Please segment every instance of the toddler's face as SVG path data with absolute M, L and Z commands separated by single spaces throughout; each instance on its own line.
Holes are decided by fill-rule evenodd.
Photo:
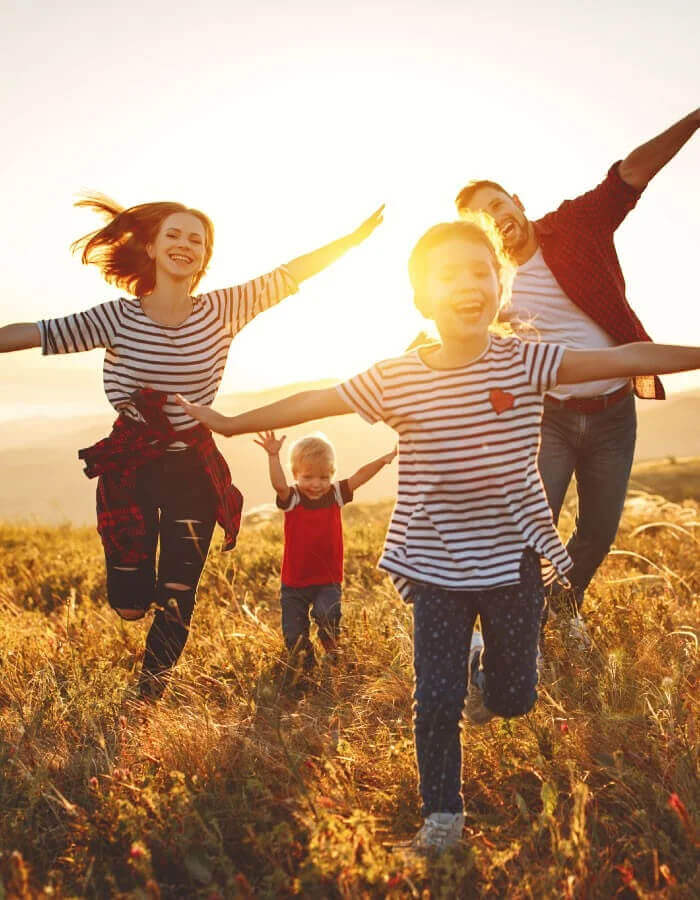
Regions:
M 301 461 L 294 473 L 300 492 L 310 499 L 318 499 L 329 490 L 333 473 L 333 467 L 325 460 L 311 459 Z

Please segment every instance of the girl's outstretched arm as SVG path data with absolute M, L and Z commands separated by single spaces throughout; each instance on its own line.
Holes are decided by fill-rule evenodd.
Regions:
M 41 346 L 41 336 L 38 326 L 34 323 L 15 323 L 0 328 L 0 352 L 8 352 Z
M 225 416 L 209 407 L 191 403 L 181 396 L 176 394 L 176 400 L 189 414 L 193 418 L 201 422 L 212 431 L 227 436 L 256 432 L 270 431 L 320 418 L 347 414 L 355 411 L 342 398 L 335 388 L 328 388 L 301 392 L 268 405 L 233 417 Z
M 592 350 L 565 350 L 557 375 L 557 384 L 569 384 L 609 378 L 640 375 L 657 375 L 692 370 L 700 368 L 700 347 L 692 347 L 656 344 L 649 342 L 636 342 L 608 349 Z
M 394 449 L 369 463 L 366 464 L 356 471 L 348 480 L 349 487 L 353 491 L 368 481 L 382 469 L 385 465 L 389 465 L 397 455 L 398 448 L 394 446 Z
M 354 231 L 314 251 L 296 258 L 286 264 L 286 268 L 294 280 L 299 283 L 321 271 L 334 262 L 348 250 L 353 247 L 358 245 L 371 235 L 375 229 L 383 220 L 384 205 L 382 205 Z

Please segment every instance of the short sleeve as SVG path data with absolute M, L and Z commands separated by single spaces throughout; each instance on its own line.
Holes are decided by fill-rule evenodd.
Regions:
M 565 350 L 564 346 L 552 343 L 523 341 L 521 345 L 522 357 L 527 379 L 537 393 L 543 393 L 556 385 L 558 372 Z
M 350 405 L 352 409 L 368 422 L 373 423 L 385 420 L 385 412 L 383 402 L 383 377 L 379 365 L 375 365 L 367 370 L 338 385 L 336 389 L 344 401 Z
M 349 485 L 348 479 L 343 479 L 333 485 L 337 505 L 341 507 L 353 500 L 353 492 Z
M 36 323 L 40 331 L 42 355 L 63 354 L 88 351 L 100 347 L 109 347 L 116 332 L 118 321 L 118 301 L 109 301 L 84 311 L 60 318 L 40 320 Z
M 292 486 L 288 497 L 286 501 L 282 500 L 278 493 L 276 496 L 276 506 L 280 509 L 286 512 L 291 511 L 300 501 L 299 493 L 296 487 Z

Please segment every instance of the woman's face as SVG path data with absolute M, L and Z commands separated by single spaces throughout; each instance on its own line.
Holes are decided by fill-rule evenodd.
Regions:
M 190 282 L 202 270 L 206 248 L 206 238 L 203 224 L 197 216 L 187 212 L 176 212 L 168 216 L 163 222 L 153 243 L 147 245 L 148 256 L 155 261 L 157 281 L 159 271 L 173 279 Z

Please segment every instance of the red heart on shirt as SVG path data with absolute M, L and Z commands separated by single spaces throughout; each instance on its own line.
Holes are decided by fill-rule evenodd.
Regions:
M 490 392 L 489 397 L 491 404 L 498 415 L 514 406 L 514 395 L 499 389 L 492 389 Z

